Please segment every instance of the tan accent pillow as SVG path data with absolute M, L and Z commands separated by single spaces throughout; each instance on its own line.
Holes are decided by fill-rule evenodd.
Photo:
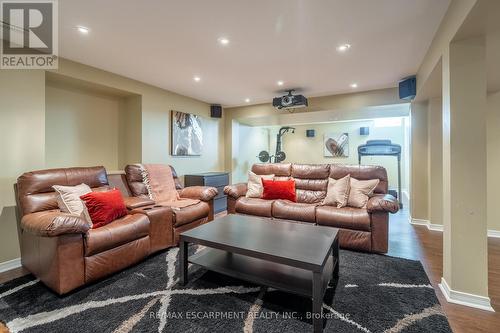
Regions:
M 351 177 L 350 180 L 350 189 L 348 201 L 347 205 L 351 207 L 362 208 L 366 208 L 367 203 L 369 198 L 373 193 L 374 190 L 378 184 L 380 180 L 378 179 L 366 180 L 362 181 Z
M 274 176 L 274 174 L 266 175 L 258 175 L 254 173 L 250 171 L 249 170 L 248 175 L 247 191 L 246 196 L 248 198 L 261 198 L 263 193 L 263 187 L 261 179 L 263 178 L 267 180 L 273 180 Z
M 58 194 L 57 201 L 59 208 L 62 212 L 68 213 L 80 216 L 89 223 L 91 224 L 92 222 L 86 207 L 84 203 L 79 197 L 92 192 L 91 188 L 83 183 L 75 186 L 66 186 L 56 185 L 52 186 Z
M 337 208 L 341 208 L 346 206 L 348 201 L 350 186 L 350 175 L 346 175 L 346 176 L 342 178 L 337 180 L 329 177 L 328 184 L 327 193 L 325 199 L 323 200 L 322 205 L 336 206 Z

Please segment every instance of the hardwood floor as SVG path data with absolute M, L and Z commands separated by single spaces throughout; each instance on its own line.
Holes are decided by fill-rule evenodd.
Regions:
M 500 238 L 489 238 L 488 245 L 489 281 L 489 294 L 493 308 L 498 312 L 490 312 L 459 305 L 448 303 L 438 287 L 442 276 L 442 232 L 429 230 L 424 226 L 410 225 L 408 211 L 406 208 L 400 212 L 390 217 L 390 242 L 388 255 L 420 260 L 435 290 L 439 300 L 446 314 L 454 332 L 500 332 L 500 296 Z
M 472 309 L 473 308 L 447 303 L 438 286 L 442 275 L 442 233 L 437 231 L 430 231 L 424 226 L 416 226 L 409 223 L 408 209 L 405 207 L 402 211 L 390 217 L 389 238 L 390 242 L 388 255 L 407 258 L 421 261 L 441 303 L 454 332 L 460 333 L 467 332 L 500 332 L 500 312 L 490 312 Z M 500 238 L 490 238 L 488 246 L 489 256 L 489 293 L 494 309 L 500 311 Z M 26 274 L 27 272 L 20 268 L 8 272 L 0 273 L 0 284 Z M 226 214 L 222 213 L 217 216 Z

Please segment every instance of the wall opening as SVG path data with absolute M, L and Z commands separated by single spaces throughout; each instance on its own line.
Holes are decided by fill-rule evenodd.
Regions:
M 102 165 L 109 171 L 120 170 L 128 163 L 137 163 L 141 161 L 142 149 L 142 115 L 141 111 L 142 101 L 141 96 L 127 92 L 106 87 L 52 73 L 47 73 L 46 78 L 45 103 L 45 160 L 47 168 Z

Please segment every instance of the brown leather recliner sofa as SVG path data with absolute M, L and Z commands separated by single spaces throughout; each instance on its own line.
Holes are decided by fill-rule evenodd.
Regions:
M 252 165 L 252 171 L 258 175 L 275 174 L 274 180 L 295 178 L 297 203 L 285 200 L 268 200 L 246 197 L 247 184 L 243 183 L 227 186 L 224 190 L 228 197 L 228 213 L 254 215 L 276 219 L 291 220 L 339 228 L 340 247 L 370 252 L 386 253 L 388 249 L 388 213 L 396 213 L 399 208 L 397 200 L 392 196 L 388 194 L 388 180 L 385 168 L 378 166 L 366 166 L 335 164 L 327 164 L 315 165 L 311 164 L 268 163 Z M 329 177 L 339 179 L 349 174 L 358 180 L 379 179 L 379 183 L 375 189 L 374 194 L 369 200 L 366 208 L 361 208 L 324 206 L 320 205 L 326 195 Z
M 214 220 L 214 210 L 213 199 L 218 193 L 217 189 L 213 187 L 199 186 L 183 187 L 173 167 L 171 167 L 172 173 L 176 187 L 181 198 L 199 199 L 201 201 L 197 204 L 179 209 L 174 209 L 167 207 L 162 208 L 168 210 L 168 219 L 170 224 L 169 229 L 172 230 L 172 234 L 168 236 L 171 240 L 170 246 L 178 245 L 180 233 L 210 221 Z M 139 165 L 127 165 L 125 168 L 125 176 L 129 191 L 130 196 L 136 197 L 139 200 L 150 200 L 148 196 L 148 191 L 142 181 L 142 175 Z M 149 206 L 137 207 L 133 212 L 139 211 L 153 216 L 155 212 L 162 207 L 151 201 Z
M 111 183 L 104 167 L 86 167 L 43 170 L 25 173 L 18 178 L 15 188 L 17 204 L 18 226 L 22 265 L 58 294 L 63 294 L 83 285 L 97 280 L 138 262 L 152 253 L 175 245 L 174 232 L 175 218 L 171 208 L 158 206 L 148 198 L 127 197 L 128 186 L 121 175 L 114 176 Z M 53 185 L 75 186 L 82 183 L 88 184 L 93 190 L 101 190 L 111 187 L 117 187 L 122 191 L 129 214 L 97 229 L 91 229 L 88 223 L 75 215 L 63 213 L 59 210 Z M 186 220 L 192 219 L 190 227 L 210 220 L 213 216 L 213 210 L 210 218 L 211 196 L 216 188 L 193 188 L 182 189 L 182 196 L 203 197 L 204 202 L 203 217 L 198 213 L 187 216 Z

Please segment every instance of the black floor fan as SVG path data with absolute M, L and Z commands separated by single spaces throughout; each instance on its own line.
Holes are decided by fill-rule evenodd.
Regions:
M 362 156 L 393 156 L 397 157 L 398 167 L 398 195 L 397 193 L 400 208 L 403 208 L 402 200 L 401 185 L 401 146 L 398 144 L 394 144 L 389 140 L 368 140 L 365 144 L 358 146 L 358 163 L 361 164 L 361 160 Z

